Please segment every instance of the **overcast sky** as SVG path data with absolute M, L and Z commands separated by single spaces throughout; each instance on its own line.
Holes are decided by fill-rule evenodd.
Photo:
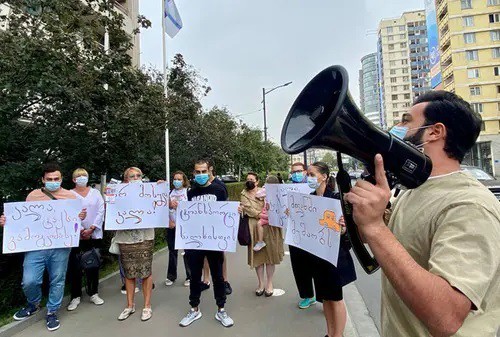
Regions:
M 167 37 L 167 54 L 170 61 L 175 53 L 183 54 L 186 62 L 192 65 L 208 80 L 212 90 L 202 102 L 206 110 L 215 105 L 227 107 L 233 115 L 246 114 L 240 118 L 246 123 L 263 129 L 263 117 L 261 109 L 262 88 L 270 88 L 293 80 L 291 85 L 277 90 L 266 96 L 268 134 L 271 140 L 279 143 L 282 124 L 294 100 L 305 85 L 317 72 L 330 65 L 339 64 L 347 68 L 350 76 L 350 91 L 359 103 L 358 72 L 361 66 L 360 60 L 364 55 L 376 51 L 376 30 L 381 19 L 400 16 L 402 12 L 424 8 L 424 0 L 307 0 L 255 0 L 251 1 L 237 0 L 175 0 L 184 26 L 174 39 Z M 140 12 L 153 22 L 153 27 L 141 33 L 141 63 L 146 66 L 152 66 L 162 70 L 161 0 L 141 0 Z

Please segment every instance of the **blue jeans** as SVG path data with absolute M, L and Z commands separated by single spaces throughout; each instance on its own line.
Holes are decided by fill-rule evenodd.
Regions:
M 28 252 L 25 253 L 23 268 L 23 279 L 22 284 L 24 293 L 27 299 L 28 303 L 36 306 L 41 302 L 42 296 L 42 291 L 41 287 L 43 280 L 44 271 L 47 269 L 49 277 L 50 286 L 47 307 L 49 313 L 55 312 L 60 308 L 64 294 L 65 282 L 69 256 L 71 249 L 63 248 L 52 249 Z

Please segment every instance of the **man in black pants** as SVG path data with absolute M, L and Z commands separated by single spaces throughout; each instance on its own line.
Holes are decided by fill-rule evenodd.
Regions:
M 228 315 L 224 308 L 226 300 L 226 295 L 223 276 L 223 270 L 224 254 L 220 251 L 196 250 L 185 250 L 192 278 L 190 285 L 190 292 L 189 301 L 191 309 L 178 325 L 185 327 L 202 317 L 201 311 L 199 309 L 201 290 L 201 283 L 193 280 L 201 280 L 205 256 L 207 258 L 211 273 L 214 290 L 214 294 L 218 310 L 214 318 L 227 328 L 233 326 L 234 322 Z M 209 183 L 209 163 L 205 160 L 199 160 L 194 164 L 195 185 L 188 193 L 188 201 L 225 201 L 227 195 L 221 185 Z
M 317 302 L 314 294 L 312 270 L 308 264 L 308 259 L 309 253 L 300 248 L 289 245 L 289 247 L 292 269 L 299 294 L 301 299 L 298 303 L 298 307 L 301 309 L 306 309 Z M 298 162 L 292 164 L 291 171 L 291 179 L 293 183 L 305 183 L 307 180 L 307 167 L 302 163 Z

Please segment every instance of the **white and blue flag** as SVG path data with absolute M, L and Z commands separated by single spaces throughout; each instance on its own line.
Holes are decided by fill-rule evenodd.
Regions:
M 164 21 L 165 19 L 165 31 L 172 39 L 176 35 L 183 26 L 182 21 L 176 6 L 174 0 L 164 0 L 165 4 Z

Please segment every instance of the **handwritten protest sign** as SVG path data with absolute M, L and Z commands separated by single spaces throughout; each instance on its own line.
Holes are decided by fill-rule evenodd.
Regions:
M 234 252 L 236 251 L 236 243 L 240 216 L 238 212 L 238 202 L 214 202 L 192 201 L 181 201 L 178 206 L 176 228 L 175 249 L 187 249 L 208 250 Z
M 310 194 L 312 190 L 308 186 L 307 184 L 265 184 L 266 194 L 266 201 L 269 205 L 268 215 L 269 217 L 269 225 L 284 228 L 287 223 L 287 217 L 286 213 L 287 205 L 287 194 L 289 191 L 307 194 Z
M 338 221 L 342 215 L 341 205 L 339 200 L 311 195 L 306 195 L 293 192 L 288 192 L 289 221 L 285 238 L 285 243 L 305 250 L 331 263 L 336 266 L 339 254 L 341 227 Z
M 169 192 L 167 183 L 131 183 L 127 184 L 115 184 L 107 186 L 105 228 L 107 230 L 143 229 L 147 228 L 164 227 L 168 227 L 169 217 Z
M 4 204 L 4 211 L 6 218 L 3 236 L 3 254 L 15 253 L 57 248 L 66 248 L 75 247 L 79 245 L 81 219 L 77 216 L 82 210 L 82 205 L 80 200 L 53 200 L 48 201 L 17 202 Z

